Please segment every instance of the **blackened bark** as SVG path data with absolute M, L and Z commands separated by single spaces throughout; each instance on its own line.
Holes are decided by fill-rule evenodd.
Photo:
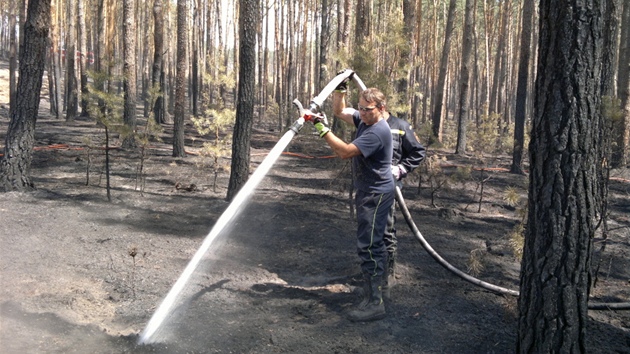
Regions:
M 199 79 L 200 81 L 199 72 L 199 49 L 198 51 L 199 41 L 198 39 L 199 35 L 200 22 L 199 15 L 199 11 L 195 10 L 193 13 L 193 28 L 191 32 L 192 36 L 191 52 L 191 56 L 190 93 L 190 98 L 192 105 L 192 112 L 193 116 L 197 116 L 199 114 L 198 109 L 199 87 Z
M 66 65 L 65 88 L 65 99 L 66 121 L 71 122 L 75 120 L 78 112 L 78 84 L 76 78 L 76 28 L 75 24 L 76 18 L 76 4 L 74 0 L 67 1 L 67 19 L 68 23 L 66 43 L 65 54 Z
M 187 18 L 186 13 L 187 9 L 186 0 L 177 0 L 177 67 L 175 89 L 174 128 L 173 145 L 173 157 L 185 157 L 184 142 L 184 119 L 186 103 L 186 80 L 187 60 L 186 56 L 187 36 Z
M 51 0 L 31 0 L 29 3 L 27 17 L 24 26 L 23 50 L 20 51 L 19 70 L 19 77 L 17 85 L 15 107 L 11 112 L 9 126 L 5 140 L 4 154 L 0 161 L 0 191 L 21 191 L 33 189 L 34 185 L 30 174 L 36 121 L 38 113 L 43 76 L 45 65 L 46 47 L 47 38 L 50 25 L 50 6 Z
M 522 162 L 524 150 L 524 136 L 527 111 L 527 100 L 531 51 L 532 29 L 533 22 L 534 4 L 533 0 L 524 0 L 522 15 L 522 24 L 520 44 L 520 54 L 517 84 L 514 139 L 512 165 L 510 171 L 512 173 L 523 174 Z
M 233 130 L 231 171 L 227 195 L 227 200 L 232 200 L 248 179 L 249 175 L 250 151 L 250 144 L 254 110 L 255 96 L 254 91 L 255 87 L 256 39 L 256 28 L 259 0 L 241 0 L 239 8 L 239 73 L 238 94 L 235 125 Z
M 80 57 L 79 64 L 79 68 L 81 91 L 81 109 L 82 107 L 81 116 L 89 116 L 88 110 L 89 102 L 88 97 L 89 93 L 88 86 L 88 76 L 87 72 L 88 68 L 87 66 L 88 62 L 87 37 L 87 31 L 85 17 L 85 4 L 86 0 L 78 0 L 78 33 Z
M 539 65 L 535 91 L 535 105 L 530 152 L 530 177 L 528 218 L 521 272 L 517 353 L 586 353 L 586 324 L 588 319 L 587 302 L 589 293 L 591 242 L 595 230 L 598 193 L 597 167 L 600 150 L 599 131 L 602 126 L 601 113 L 601 72 L 603 44 L 603 0 L 571 0 L 567 3 L 559 0 L 540 0 L 540 47 L 538 59 Z
M 612 163 L 614 167 L 627 166 L 630 162 L 629 154 L 630 138 L 630 4 L 624 2 L 621 20 L 621 36 L 619 52 L 618 87 L 618 93 L 617 95 L 620 99 L 624 113 L 615 130 L 615 134 L 614 139 L 616 143 L 613 152 Z
M 49 37 L 50 43 L 48 47 L 49 55 L 48 63 L 49 65 L 48 71 L 49 83 L 50 109 L 52 115 L 57 119 L 62 119 L 62 82 L 61 78 L 62 76 L 60 53 L 58 45 L 59 43 L 58 27 L 55 20 L 57 17 L 57 4 L 51 1 L 51 19 L 49 33 Z
M 466 0 L 465 16 L 462 51 L 462 63 L 460 75 L 460 88 L 461 86 L 459 105 L 460 108 L 458 120 L 458 130 L 456 150 L 456 154 L 465 154 L 467 143 L 466 138 L 467 124 L 469 119 L 470 103 L 470 76 L 472 61 L 473 32 L 474 18 L 474 0 Z
M 163 100 L 164 89 L 162 77 L 164 73 L 163 65 L 164 49 L 163 40 L 164 42 L 164 22 L 162 6 L 162 0 L 155 0 L 153 9 L 154 21 L 154 54 L 152 72 L 152 82 L 153 92 L 159 91 L 160 94 L 156 97 L 153 110 L 156 123 L 166 123 L 164 111 L 164 98 Z
M 9 112 L 11 117 L 16 104 L 16 100 L 17 82 L 17 77 L 16 73 L 18 69 L 18 52 L 16 20 L 17 4 L 13 1 L 13 8 L 10 8 L 9 21 L 9 96 Z M 20 25 L 21 28 L 24 25 Z

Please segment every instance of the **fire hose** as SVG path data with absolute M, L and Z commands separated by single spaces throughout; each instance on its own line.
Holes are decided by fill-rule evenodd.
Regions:
M 471 283 L 496 293 L 506 295 L 519 296 L 519 292 L 515 290 L 509 289 L 488 283 L 478 279 L 464 272 L 453 266 L 441 257 L 431 246 L 422 235 L 414 222 L 406 205 L 400 189 L 396 185 L 396 199 L 403 215 L 407 223 L 415 237 L 429 254 L 433 258 L 442 266 L 459 277 Z M 588 308 L 594 310 L 630 310 L 630 302 L 610 303 L 588 302 Z
M 421 234 L 414 221 L 407 207 L 400 188 L 396 185 L 395 198 L 404 217 L 408 225 L 414 236 L 431 257 L 435 260 L 442 266 L 455 275 L 473 284 L 498 294 L 504 295 L 519 296 L 519 291 L 495 285 L 476 278 L 468 274 L 453 266 L 437 253 Z M 316 97 L 311 100 L 310 105 L 308 109 L 304 109 L 302 105 L 297 99 L 293 101 L 300 111 L 300 117 L 291 128 L 296 134 L 302 127 L 305 121 L 311 120 L 315 116 L 321 117 L 320 110 L 324 101 L 334 90 L 339 84 L 349 78 L 353 80 L 361 90 L 366 90 L 366 86 L 356 73 L 349 69 L 346 69 L 333 78 Z M 609 303 L 593 302 L 589 301 L 588 308 L 594 310 L 630 310 L 630 302 Z

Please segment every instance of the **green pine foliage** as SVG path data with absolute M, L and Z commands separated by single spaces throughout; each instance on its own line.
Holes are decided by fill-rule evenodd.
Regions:
M 212 136 L 213 141 L 203 143 L 200 153 L 203 159 L 200 164 L 201 168 L 206 167 L 210 168 L 213 174 L 213 191 L 216 192 L 217 181 L 219 173 L 223 171 L 229 172 L 231 166 L 223 158 L 230 156 L 232 135 L 227 132 L 229 127 L 233 126 L 236 118 L 236 111 L 232 109 L 208 109 L 203 116 L 191 118 L 194 126 L 197 131 L 202 137 L 210 135 Z

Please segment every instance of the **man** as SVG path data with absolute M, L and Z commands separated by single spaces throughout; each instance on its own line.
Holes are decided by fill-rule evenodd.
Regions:
M 426 151 L 425 147 L 419 142 L 417 137 L 410 124 L 404 120 L 391 115 L 388 111 L 384 111 L 384 118 L 390 126 L 393 142 L 392 173 L 398 187 L 402 188 L 402 181 L 406 176 L 417 168 L 421 162 L 425 159 Z M 387 300 L 390 296 L 390 290 L 395 278 L 396 256 L 397 250 L 395 203 L 391 207 L 388 217 L 388 222 L 384 237 L 386 247 L 388 255 L 388 260 L 386 284 L 384 291 L 384 296 Z
M 383 110 L 383 117 L 387 122 L 391 130 L 391 135 L 393 142 L 392 169 L 392 173 L 398 187 L 402 188 L 402 181 L 406 176 L 417 168 L 421 162 L 425 159 L 426 151 L 425 147 L 420 143 L 411 125 L 407 122 L 390 114 L 386 109 L 386 101 L 384 99 L 381 103 Z M 395 273 L 397 249 L 397 243 L 395 223 L 396 222 L 395 209 L 395 203 L 393 203 L 388 216 L 387 225 L 384 236 L 384 242 L 388 253 L 387 275 L 384 279 L 383 290 L 383 295 L 385 299 L 389 299 L 391 287 L 395 278 Z M 336 107 L 339 111 L 334 112 L 337 117 L 345 120 L 356 112 L 352 107 L 345 107 L 345 102 L 341 101 L 344 105 Z M 347 90 L 347 83 L 344 82 L 337 87 L 336 92 L 344 94 Z
M 336 155 L 344 159 L 352 158 L 354 186 L 357 190 L 355 198 L 357 214 L 357 249 L 361 262 L 361 269 L 365 283 L 364 300 L 354 309 L 347 314 L 351 321 L 370 321 L 384 318 L 386 314 L 383 302 L 382 289 L 386 277 L 387 253 L 383 238 L 387 224 L 387 217 L 395 199 L 395 186 L 391 171 L 392 153 L 392 142 L 390 129 L 384 118 L 384 106 L 385 98 L 382 92 L 371 87 L 360 94 L 358 111 L 345 107 L 345 92 L 337 91 L 333 94 L 333 110 L 336 116 L 357 128 L 355 140 L 350 143 L 346 143 L 334 135 L 321 119 L 316 118 L 313 122 L 320 136 L 325 139 Z

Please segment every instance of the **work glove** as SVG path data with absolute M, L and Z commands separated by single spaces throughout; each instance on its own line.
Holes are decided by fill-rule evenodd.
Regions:
M 406 169 L 401 165 L 392 165 L 391 170 L 392 168 L 392 173 L 394 177 L 395 180 L 398 181 L 405 177 L 407 173 Z
M 312 121 L 320 137 L 323 138 L 330 130 L 328 126 L 326 116 L 322 114 L 323 115 L 318 115 L 312 116 L 311 122 Z
M 345 79 L 335 88 L 335 92 L 340 92 L 344 93 L 346 92 L 348 87 L 348 83 L 352 77 L 352 75 L 355 73 L 353 72 L 353 74 L 349 76 L 349 77 Z M 351 69 L 345 69 L 343 70 L 338 72 L 337 75 L 339 75 L 348 71 L 352 71 Z

